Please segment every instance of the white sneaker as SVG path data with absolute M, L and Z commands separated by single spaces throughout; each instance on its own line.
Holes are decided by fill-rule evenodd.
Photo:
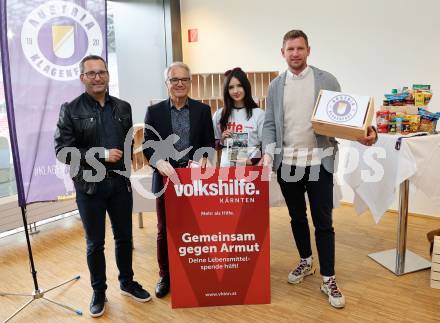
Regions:
M 301 258 L 300 262 L 295 269 L 288 274 L 288 282 L 292 284 L 297 284 L 301 282 L 303 280 L 305 276 L 312 275 L 315 273 L 315 269 L 312 264 L 308 264 L 306 260 Z
M 345 298 L 344 296 L 338 287 L 336 283 L 335 277 L 331 277 L 327 282 L 322 282 L 321 287 L 321 291 L 327 295 L 328 295 L 328 298 L 329 302 L 333 307 L 338 308 L 343 308 L 345 305 Z

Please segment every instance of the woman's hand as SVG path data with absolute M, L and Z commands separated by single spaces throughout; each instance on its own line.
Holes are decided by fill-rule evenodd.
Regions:
M 230 138 L 232 135 L 232 131 L 227 129 L 228 130 L 223 131 L 222 136 L 222 140 L 223 142 L 226 138 Z

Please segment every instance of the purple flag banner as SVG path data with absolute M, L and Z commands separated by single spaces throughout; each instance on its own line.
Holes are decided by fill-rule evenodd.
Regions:
M 53 139 L 60 108 L 63 102 L 70 101 L 84 91 L 83 86 L 79 80 L 79 63 L 83 57 L 92 54 L 106 57 L 106 0 L 76 0 L 72 1 L 50 0 L 0 0 L 1 28 L 0 39 L 8 118 L 20 206 L 35 202 L 58 200 L 73 193 L 75 189 L 69 177 L 67 166 L 58 162 L 55 157 Z

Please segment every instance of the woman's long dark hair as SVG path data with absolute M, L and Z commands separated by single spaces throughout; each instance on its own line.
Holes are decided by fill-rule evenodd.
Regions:
M 224 108 L 223 108 L 220 120 L 220 127 L 222 132 L 226 130 L 228 121 L 234 107 L 234 101 L 229 94 L 229 85 L 232 77 L 235 77 L 240 83 L 244 90 L 244 106 L 246 110 L 248 121 L 252 116 L 252 111 L 254 108 L 258 108 L 258 106 L 255 102 L 252 97 L 251 86 L 246 74 L 241 68 L 238 67 L 231 70 L 228 70 L 225 74 L 223 93 Z

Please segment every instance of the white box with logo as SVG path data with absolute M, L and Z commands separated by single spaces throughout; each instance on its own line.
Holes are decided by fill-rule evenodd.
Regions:
M 368 96 L 361 96 L 338 92 L 329 91 L 325 90 L 321 90 L 316 102 L 314 111 L 312 117 L 312 126 L 315 133 L 323 135 L 351 140 L 356 140 L 367 135 L 367 128 L 371 125 L 374 112 L 374 105 L 373 98 Z

